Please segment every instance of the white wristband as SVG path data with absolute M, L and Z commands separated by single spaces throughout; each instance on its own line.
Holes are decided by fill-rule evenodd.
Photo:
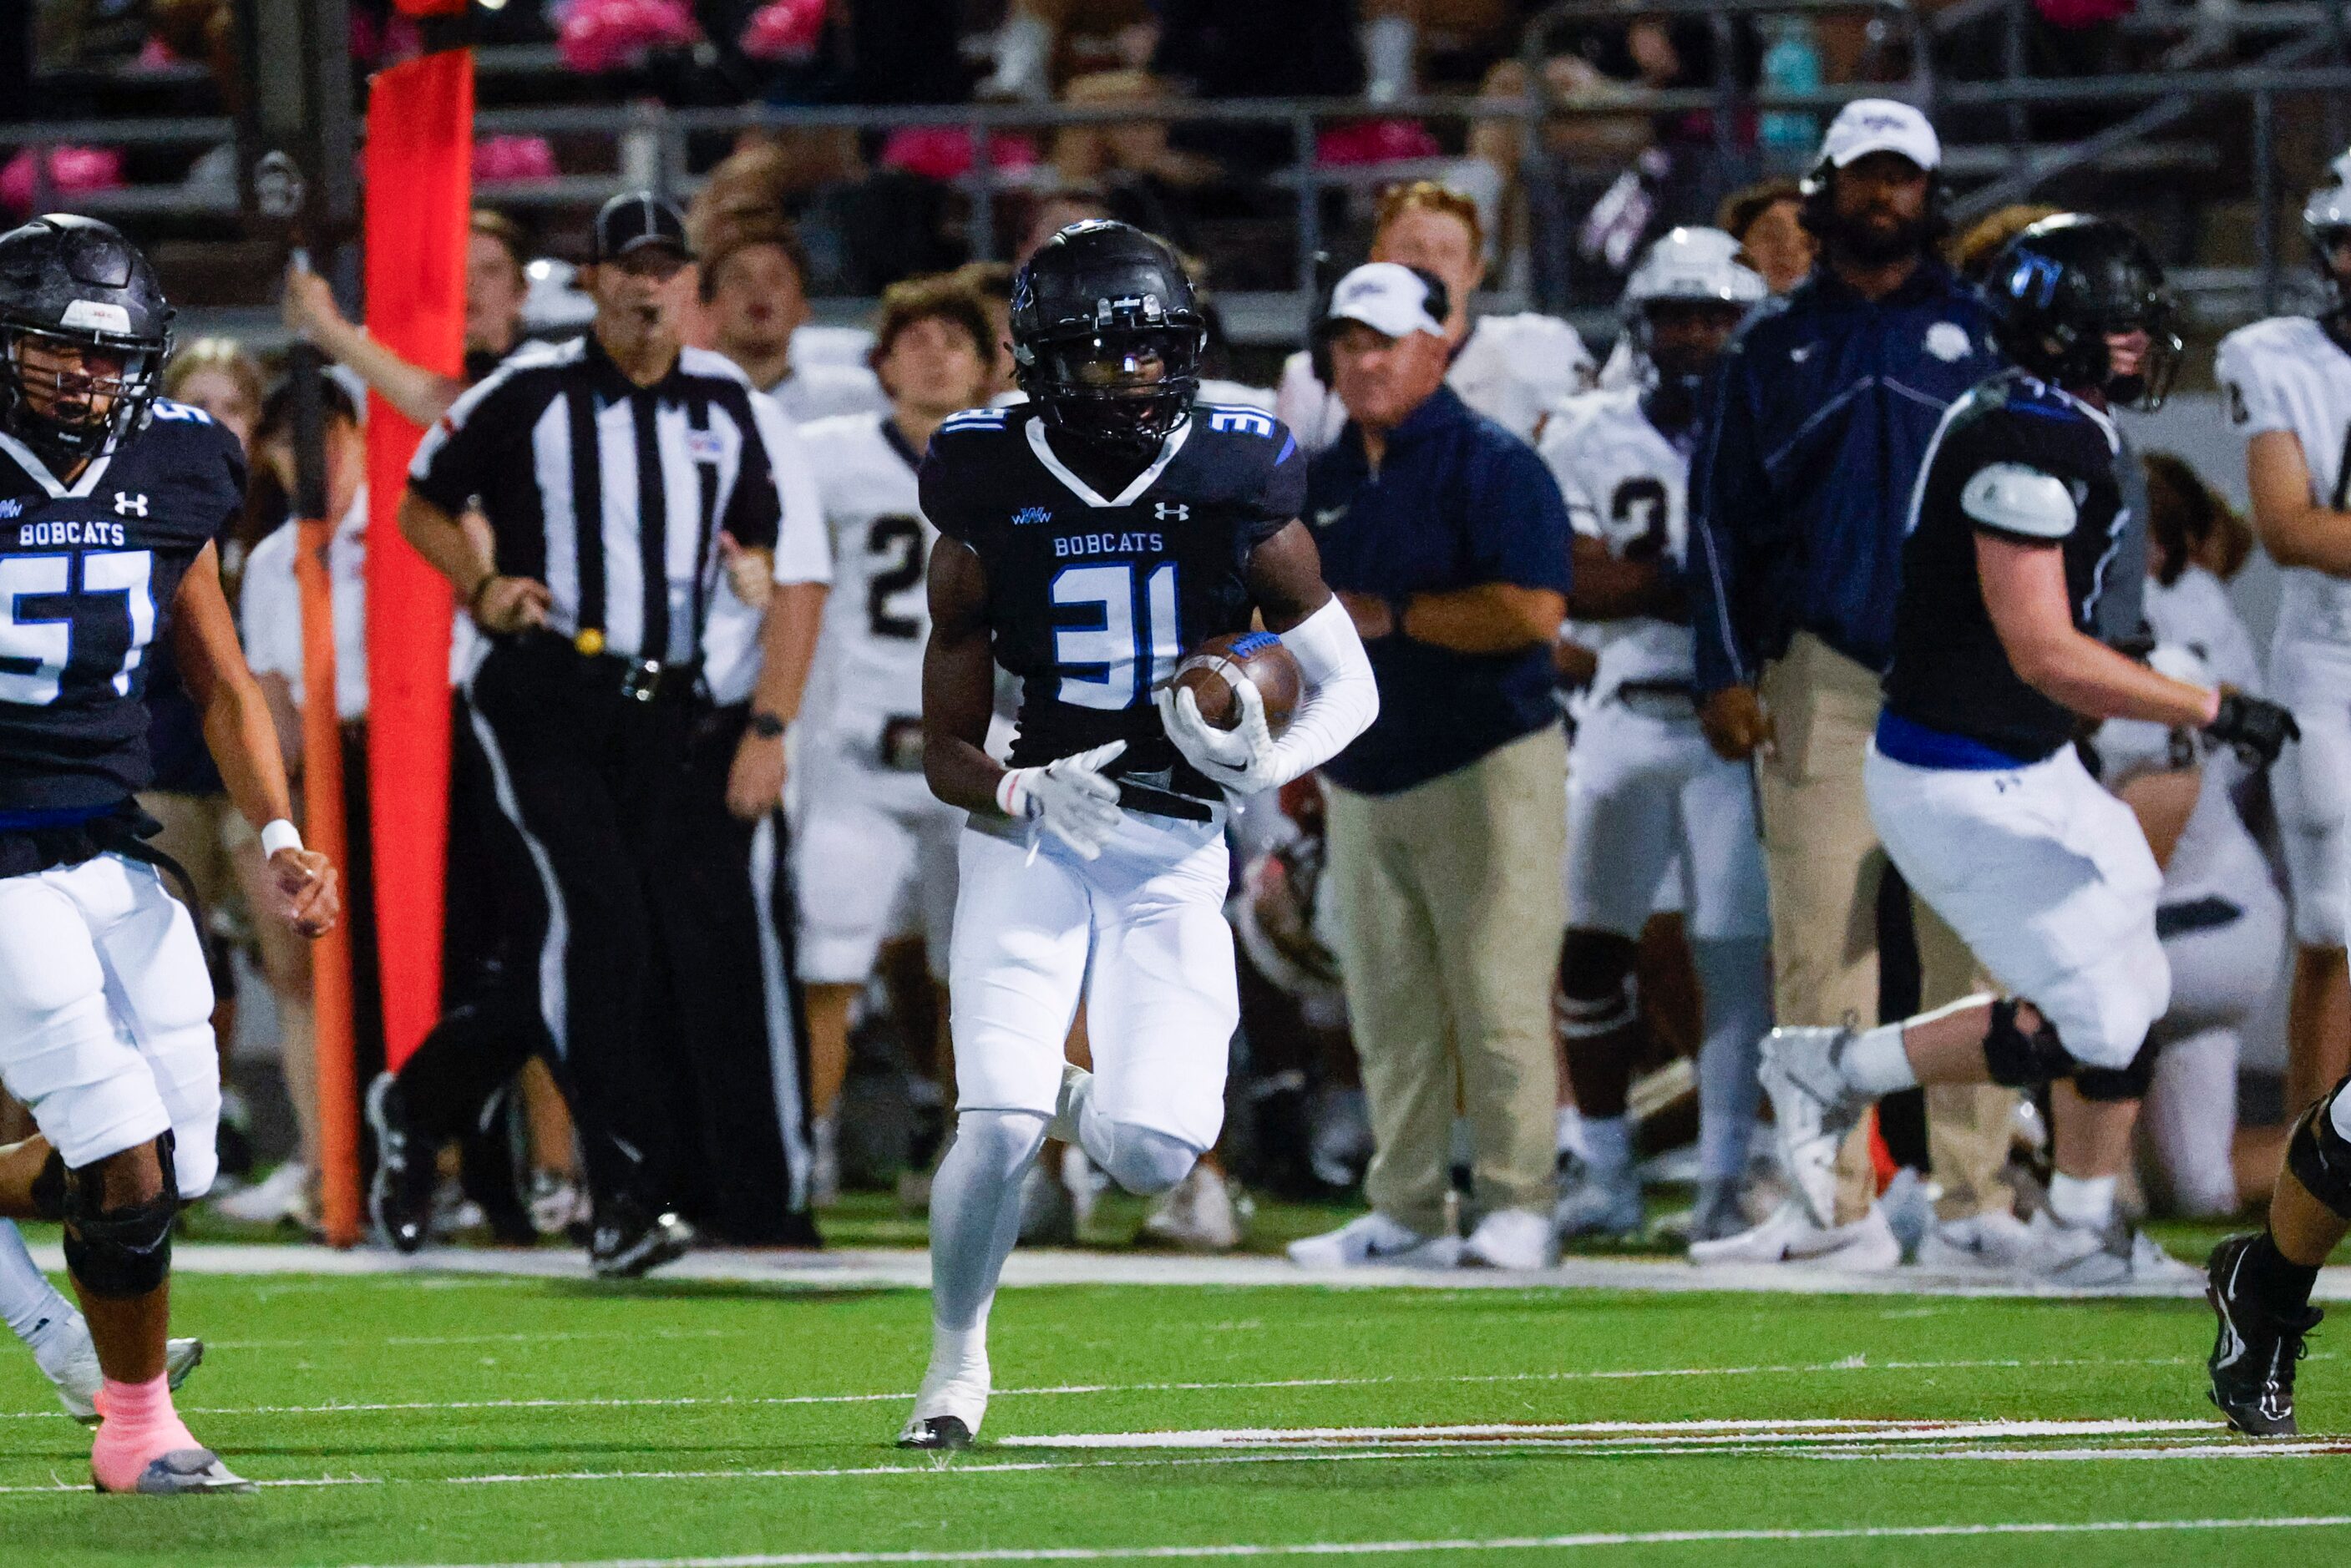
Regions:
M 272 857 L 281 849 L 301 850 L 304 846 L 299 831 L 291 821 L 284 818 L 277 818 L 264 826 L 260 831 L 259 841 L 266 857 Z

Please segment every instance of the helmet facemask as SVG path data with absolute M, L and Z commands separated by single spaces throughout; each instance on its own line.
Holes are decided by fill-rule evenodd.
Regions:
M 1647 372 L 1646 379 L 1656 387 L 1690 400 L 1694 405 L 1722 351 L 1719 343 L 1693 342 L 1687 337 L 1672 333 L 1660 339 L 1657 317 L 1665 313 L 1718 313 L 1723 317 L 1721 337 L 1725 339 L 1744 316 L 1746 306 L 1729 301 L 1666 297 L 1645 302 L 1639 308 L 1628 313 L 1627 325 L 1638 359 Z
M 1137 455 L 1148 456 L 1184 422 L 1198 388 L 1198 368 L 1203 335 L 1196 327 L 1172 326 L 1115 327 L 1056 335 L 1016 348 L 1019 381 L 1052 427 L 1087 442 Z
M 73 466 L 105 454 L 126 431 L 138 427 L 157 395 L 168 347 L 100 331 L 68 331 L 0 324 L 0 423 L 52 465 Z

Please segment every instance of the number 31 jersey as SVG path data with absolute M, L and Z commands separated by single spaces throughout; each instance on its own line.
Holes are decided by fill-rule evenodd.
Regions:
M 938 534 L 921 513 L 916 479 L 921 459 L 884 412 L 824 418 L 799 427 L 800 441 L 811 457 L 831 549 L 834 572 L 803 712 L 813 736 L 873 762 L 893 720 L 913 720 L 920 714 L 922 659 L 929 628 L 925 580 L 929 551 Z
M 1623 389 L 1581 394 L 1565 401 L 1550 421 L 1540 452 L 1561 487 L 1576 534 L 1598 540 L 1619 560 L 1664 562 L 1676 575 L 1683 569 L 1687 554 L 1688 448 L 1657 430 L 1645 412 L 1639 389 Z M 1626 681 L 1688 683 L 1695 678 L 1692 635 L 1688 625 L 1650 618 L 1576 623 L 1575 637 L 1599 656 L 1592 696 L 1602 701 Z
M 159 400 L 148 423 L 63 484 L 31 450 L 0 433 L 0 815 L 97 812 L 128 798 L 151 780 L 144 693 L 150 646 L 162 635 L 183 576 L 204 546 L 220 535 L 244 503 L 244 461 L 236 439 L 200 410 Z
M 934 439 L 921 474 L 922 508 L 945 534 L 970 546 L 984 565 L 995 659 L 1023 683 L 1014 766 L 1036 765 L 1119 739 L 1129 743 L 1114 772 L 1170 774 L 1173 788 L 1215 799 L 1217 793 L 1181 761 L 1161 728 L 1153 696 L 1185 650 L 1213 636 L 1248 630 L 1254 604 L 1246 579 L 1250 555 L 1297 515 L 1305 493 L 1307 458 L 1285 427 L 1258 410 L 1196 404 L 1152 463 L 1114 495 L 1104 497 L 1061 461 L 1033 405 L 969 410 L 946 421 Z

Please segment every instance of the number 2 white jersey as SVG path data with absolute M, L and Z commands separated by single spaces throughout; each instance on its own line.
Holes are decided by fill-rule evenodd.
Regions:
M 1638 389 L 1587 392 L 1565 400 L 1552 417 L 1540 450 L 1562 490 L 1576 533 L 1600 541 L 1619 559 L 1663 561 L 1678 572 L 1687 558 L 1688 454 L 1655 427 L 1643 410 Z M 1600 661 L 1592 697 L 1602 701 L 1628 680 L 1688 682 L 1694 679 L 1693 635 L 1687 626 L 1650 618 L 1576 623 L 1576 639 L 1595 651 Z
M 2237 330 L 2221 342 L 2217 366 L 2231 424 L 2246 439 L 2271 431 L 2288 431 L 2298 438 L 2311 479 L 2313 502 L 2341 509 L 2347 504 L 2345 455 L 2351 427 L 2351 357 L 2335 343 L 2317 321 L 2305 317 L 2276 317 Z M 2276 639 L 2351 642 L 2351 582 L 2310 568 L 2285 567 Z
M 925 588 L 928 555 L 938 535 L 918 508 L 916 471 L 922 455 L 908 446 L 886 414 L 863 412 L 811 421 L 799 431 L 818 478 L 833 557 L 833 576 L 803 711 L 812 737 L 880 763 L 883 734 L 893 720 L 918 720 L 921 711 L 921 668 L 929 623 Z

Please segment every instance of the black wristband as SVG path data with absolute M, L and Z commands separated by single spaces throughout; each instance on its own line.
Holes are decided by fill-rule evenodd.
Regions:
M 787 726 L 786 721 L 773 713 L 762 711 L 754 711 L 750 715 L 747 725 L 749 732 L 763 739 L 775 739 L 784 735 Z

